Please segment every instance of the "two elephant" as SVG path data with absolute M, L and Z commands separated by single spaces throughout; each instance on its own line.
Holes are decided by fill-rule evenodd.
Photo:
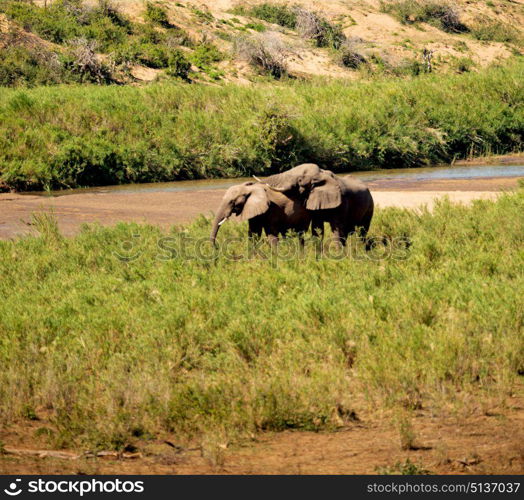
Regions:
M 285 236 L 287 231 L 294 230 L 302 237 L 311 225 L 314 233 L 322 235 L 325 221 L 330 224 L 335 240 L 344 245 L 349 234 L 357 232 L 363 240 L 369 230 L 374 208 L 374 204 L 370 192 L 364 183 L 350 176 L 342 178 L 314 164 L 303 164 L 282 173 L 271 176 L 260 182 L 249 182 L 229 188 L 226 193 L 218 210 L 212 227 L 211 240 L 214 244 L 220 226 L 233 214 L 248 222 L 250 236 L 260 236 L 263 230 L 272 244 L 277 242 L 279 235 Z

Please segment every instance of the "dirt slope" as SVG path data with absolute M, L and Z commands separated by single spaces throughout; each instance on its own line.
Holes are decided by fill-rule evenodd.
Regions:
M 422 49 L 432 50 L 434 71 L 456 71 L 473 70 L 502 60 L 522 51 L 522 45 L 514 42 L 479 41 L 470 33 L 448 33 L 427 23 L 421 22 L 402 24 L 392 14 L 384 13 L 381 0 L 296 0 L 289 2 L 269 1 L 275 3 L 301 6 L 322 15 L 330 22 L 341 26 L 345 35 L 356 43 L 357 48 L 370 60 L 378 59 L 394 66 L 422 60 Z M 234 53 L 235 42 L 239 37 L 257 35 L 256 31 L 249 27 L 255 24 L 280 39 L 287 49 L 287 63 L 290 74 L 297 76 L 323 76 L 352 79 L 359 77 L 359 72 L 343 67 L 333 49 L 317 48 L 312 42 L 299 37 L 296 31 L 250 17 L 231 13 L 234 8 L 240 6 L 249 6 L 269 2 L 265 0 L 157 0 L 153 2 L 166 8 L 171 22 L 188 32 L 194 42 L 211 41 L 227 54 L 226 59 L 218 64 L 224 79 L 247 84 L 253 77 L 254 71 Z M 524 0 L 455 0 L 432 0 L 436 2 L 452 4 L 464 25 L 473 26 L 481 20 L 487 20 L 514 30 L 522 35 L 524 23 Z M 112 0 L 112 4 L 135 21 L 144 20 L 145 0 Z M 149 81 L 157 77 L 160 72 L 142 71 L 138 68 L 135 72 L 135 77 L 140 80 Z M 44 0 L 36 0 L 37 4 L 43 5 Z M 87 0 L 86 3 L 96 3 L 98 0 Z

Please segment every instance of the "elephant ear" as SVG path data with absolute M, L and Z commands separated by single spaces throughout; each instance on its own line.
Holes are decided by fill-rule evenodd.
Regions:
M 308 197 L 306 204 L 306 208 L 309 210 L 321 210 L 337 208 L 342 202 L 341 188 L 339 183 L 333 174 L 327 176 L 326 181 L 319 185 L 313 187 Z
M 267 194 L 265 190 L 262 186 L 257 185 L 253 185 L 251 192 L 245 203 L 242 211 L 239 215 L 239 219 L 243 221 L 251 219 L 266 212 L 269 207 L 269 200 Z

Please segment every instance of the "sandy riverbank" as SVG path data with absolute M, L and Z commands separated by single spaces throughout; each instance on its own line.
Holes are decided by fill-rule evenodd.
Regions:
M 5 239 L 31 233 L 31 214 L 37 212 L 53 212 L 57 219 L 61 232 L 66 235 L 75 234 L 83 223 L 98 223 L 104 225 L 113 225 L 119 222 L 135 222 L 155 224 L 166 227 L 176 224 L 188 223 L 201 214 L 210 216 L 219 204 L 224 193 L 224 189 L 204 189 L 198 190 L 175 192 L 121 192 L 117 191 L 76 193 L 63 196 L 50 197 L 32 194 L 16 194 L 10 193 L 0 194 L 0 238 Z M 491 179 L 414 181 L 398 180 L 383 180 L 368 182 L 377 206 L 382 207 L 392 206 L 410 208 L 427 205 L 430 209 L 436 199 L 446 195 L 454 202 L 468 203 L 475 199 L 494 199 L 500 191 L 515 189 L 518 185 L 518 178 L 489 178 Z

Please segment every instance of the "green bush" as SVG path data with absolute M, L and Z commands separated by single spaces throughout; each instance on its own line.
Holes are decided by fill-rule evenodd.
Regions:
M 231 11 L 235 14 L 254 17 L 270 23 L 275 24 L 292 29 L 296 28 L 296 14 L 295 9 L 284 4 L 278 4 L 266 2 L 249 8 L 242 6 L 238 6 Z
M 340 47 L 339 58 L 340 64 L 350 69 L 358 69 L 359 67 L 367 62 L 367 59 L 361 48 L 360 48 L 358 43 L 348 41 Z
M 0 4 L 0 12 L 4 12 L 9 18 L 19 23 L 24 29 L 35 32 L 43 38 L 52 42 L 60 44 L 82 35 L 82 26 L 74 15 L 65 8 L 65 3 L 60 0 L 50 5 L 48 9 L 39 8 L 31 2 L 23 2 L 11 0 L 6 0 Z
M 456 72 L 461 73 L 468 72 L 475 68 L 475 62 L 471 58 L 467 57 L 461 57 L 459 58 L 453 58 L 451 61 L 451 66 Z
M 314 40 L 318 47 L 327 47 L 339 49 L 346 38 L 340 26 L 332 24 L 317 13 L 301 8 L 295 8 L 296 18 L 296 28 L 299 34 L 304 38 Z
M 0 5 L 0 12 L 4 12 L 9 18 L 17 22 L 25 29 L 34 32 L 45 39 L 58 44 L 64 44 L 74 39 L 82 37 L 97 40 L 100 50 L 107 51 L 124 42 L 131 29 L 131 23 L 108 4 L 102 3 L 99 8 L 92 8 L 85 6 L 81 0 L 57 0 L 45 8 L 36 6 L 31 2 L 22 2 L 7 0 Z
M 157 4 L 150 2 L 146 2 L 146 10 L 145 15 L 146 19 L 152 22 L 160 25 L 164 27 L 170 27 L 171 25 L 165 8 Z
M 287 6 L 286 4 L 272 3 L 263 3 L 251 7 L 239 6 L 234 8 L 232 12 L 241 15 L 254 17 L 259 19 L 291 29 L 295 29 L 305 38 L 315 40 L 318 47 L 330 47 L 338 49 L 345 39 L 341 27 L 329 22 L 319 14 L 297 6 Z M 256 31 L 263 31 L 260 28 Z
M 411 24 L 419 22 L 425 22 L 433 25 L 447 32 L 458 33 L 468 31 L 468 29 L 461 21 L 457 8 L 450 2 L 434 0 L 430 1 L 410 0 L 395 0 L 386 2 L 382 1 L 381 6 L 381 10 L 392 15 L 399 21 L 404 24 Z
M 524 39 L 519 31 L 509 24 L 496 20 L 492 20 L 488 18 L 481 18 L 471 26 L 471 32 L 474 38 L 484 41 L 492 41 L 506 43 L 511 43 L 522 46 Z
M 166 71 L 167 75 L 185 80 L 189 80 L 189 73 L 191 69 L 191 64 L 180 50 L 173 50 L 170 54 L 168 60 L 168 67 Z
M 247 29 L 251 29 L 258 32 L 265 32 L 266 30 L 266 26 L 260 23 L 249 23 L 245 25 L 246 30 Z
M 0 183 L 16 188 L 63 186 L 63 176 L 68 178 L 67 185 L 82 185 L 73 175 L 55 174 L 51 167 L 70 138 L 77 138 L 85 145 L 104 139 L 115 149 L 126 146 L 137 156 L 154 157 L 157 167 L 151 181 L 269 174 L 305 161 L 314 162 L 338 171 L 356 169 L 412 167 L 490 153 L 505 153 L 522 149 L 524 124 L 523 98 L 524 64 L 517 59 L 512 64 L 471 73 L 447 75 L 423 74 L 414 79 L 379 78 L 370 82 L 333 82 L 318 84 L 291 80 L 273 87 L 263 84 L 246 87 L 227 85 L 218 88 L 205 86 L 163 83 L 140 88 L 108 86 L 41 88 L 24 91 L 34 104 L 30 112 L 11 107 L 19 92 L 0 88 Z M 126 166 L 120 182 L 129 182 L 135 173 Z M 185 59 L 181 59 L 182 74 L 189 68 Z
M 211 67 L 213 63 L 221 61 L 224 57 L 222 53 L 220 52 L 216 46 L 210 43 L 203 43 L 197 46 L 196 46 L 191 56 L 192 63 L 196 66 L 202 69 L 207 69 Z
M 3 48 L 0 52 L 0 86 L 12 87 L 19 86 L 26 86 L 47 85 L 61 83 L 68 80 L 68 76 L 65 72 L 58 55 L 54 53 L 41 49 L 34 48 L 32 49 L 14 45 Z
M 135 46 L 137 53 L 137 62 L 149 67 L 159 69 L 168 67 L 169 61 L 170 51 L 163 46 L 150 43 L 143 43 Z

